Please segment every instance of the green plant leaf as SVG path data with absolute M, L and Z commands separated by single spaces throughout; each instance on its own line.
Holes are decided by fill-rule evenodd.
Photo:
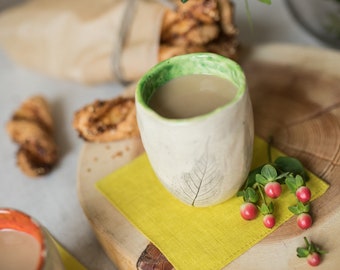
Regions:
M 259 207 L 259 209 L 262 215 L 266 215 L 271 213 L 268 206 L 264 203 L 263 204 L 262 202 L 261 207 Z
M 327 251 L 319 249 L 320 248 L 316 247 L 316 252 L 322 255 L 327 253 Z
M 269 214 L 273 213 L 274 209 L 274 205 L 273 202 L 270 202 L 268 206 L 269 212 Z
M 308 256 L 309 254 L 309 250 L 305 248 L 298 247 L 297 250 L 297 256 L 300 258 L 304 258 Z
M 264 186 L 265 185 L 269 182 L 265 177 L 260 174 L 256 174 L 256 182 Z
M 286 177 L 291 173 L 287 172 L 284 172 L 277 176 L 275 181 L 279 182 L 281 184 L 285 184 L 285 181 Z
M 295 193 L 299 187 L 303 186 L 305 183 L 303 179 L 300 175 L 296 175 L 295 177 L 291 174 L 287 176 L 285 180 L 285 183 L 289 189 L 292 193 Z
M 314 252 L 315 252 L 321 255 L 328 253 L 324 250 L 322 250 L 318 247 L 311 241 L 309 242 L 307 238 L 305 237 L 304 236 L 305 247 L 298 247 L 296 251 L 297 251 L 297 256 L 300 258 L 304 258 L 308 256 L 308 255 L 313 253 Z
M 289 206 L 288 209 L 295 215 L 299 215 L 300 213 L 297 205 L 292 205 L 294 206 Z
M 310 210 L 310 203 L 306 204 L 303 204 L 303 203 L 299 201 L 297 204 L 297 206 L 300 214 L 301 213 L 308 213 Z
M 274 211 L 274 206 L 273 202 L 271 202 L 267 205 L 264 201 L 264 204 L 263 202 L 260 208 L 259 206 L 259 209 L 262 215 L 263 213 L 263 215 L 272 214 Z
M 285 180 L 285 183 L 290 191 L 293 193 L 295 193 L 297 189 L 296 185 L 296 181 L 294 176 L 292 175 L 288 175 Z
M 274 163 L 280 171 L 285 172 L 289 172 L 294 174 L 295 175 L 300 174 L 306 182 L 308 180 L 308 176 L 306 173 L 304 168 L 302 164 L 298 159 L 290 157 L 284 156 L 280 156 L 282 157 L 278 157 L 274 162 Z
M 245 202 L 251 202 L 256 204 L 258 202 L 259 198 L 259 196 L 255 189 L 251 187 L 247 187 L 244 191 L 243 198 Z
M 275 168 L 271 165 L 270 164 L 266 164 L 266 166 L 265 164 L 261 170 L 261 175 L 267 179 L 269 181 L 273 181 L 275 180 L 277 176 L 277 172 Z
M 302 213 L 309 213 L 310 209 L 310 204 L 308 203 L 309 204 L 304 204 L 301 202 L 297 202 L 297 204 L 292 206 L 289 206 L 288 208 L 293 214 L 298 215 Z
M 236 194 L 237 197 L 243 197 L 244 195 L 244 190 L 239 190 Z
M 245 183 L 242 188 L 244 190 L 248 187 L 252 187 L 256 182 L 256 174 L 259 174 L 260 173 L 263 166 L 259 166 L 261 167 L 258 167 L 249 172 L 249 173 L 245 182 Z
M 304 185 L 305 183 L 303 179 L 300 175 L 296 175 L 295 177 L 296 187 L 298 188 Z
M 289 172 L 286 172 L 282 173 L 276 177 L 276 181 L 277 180 L 287 177 L 289 174 Z

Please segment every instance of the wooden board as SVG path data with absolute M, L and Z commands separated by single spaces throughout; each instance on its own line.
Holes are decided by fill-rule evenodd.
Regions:
M 303 245 L 303 237 L 307 236 L 329 251 L 319 269 L 336 269 L 340 263 L 340 242 L 337 237 L 340 233 L 340 156 L 340 54 L 335 51 L 278 44 L 269 44 L 254 48 L 245 52 L 241 62 L 246 74 L 254 110 L 255 126 L 255 133 L 265 139 L 274 136 L 274 146 L 291 156 L 297 157 L 310 170 L 330 184 L 329 190 L 320 198 L 313 202 L 314 226 L 306 231 L 298 229 L 293 218 L 280 227 L 276 231 L 228 265 L 225 269 L 272 269 L 275 264 L 275 269 L 309 269 L 305 260 L 296 258 L 296 248 Z M 94 186 L 95 182 L 131 160 L 142 152 L 143 148 L 139 138 L 112 143 L 96 144 L 86 143 L 79 157 L 78 180 L 78 191 L 79 199 L 84 211 L 105 251 L 119 269 L 136 269 L 136 263 L 139 257 L 148 244 L 148 240 L 123 217 L 104 197 Z

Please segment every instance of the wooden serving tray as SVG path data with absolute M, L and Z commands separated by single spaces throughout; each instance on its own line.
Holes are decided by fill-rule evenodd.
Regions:
M 252 48 L 243 55 L 241 62 L 246 74 L 254 110 L 255 126 L 255 134 L 265 139 L 274 136 L 274 146 L 288 155 L 296 157 L 311 171 L 330 184 L 329 190 L 321 197 L 312 203 L 312 212 L 315 220 L 312 228 L 306 231 L 297 228 L 295 218 L 291 219 L 266 238 L 228 265 L 224 269 L 273 269 L 274 264 L 276 269 L 310 269 L 305 260 L 296 257 L 296 247 L 304 245 L 303 237 L 307 236 L 328 251 L 323 262 L 318 269 L 337 269 L 340 264 L 340 242 L 337 238 L 340 234 L 340 156 L 340 54 L 336 51 L 280 44 L 271 44 Z M 98 144 L 85 143 L 79 158 L 78 179 L 78 194 L 81 205 L 97 237 L 107 254 L 119 269 L 129 270 L 136 269 L 136 263 L 149 241 L 118 212 L 95 187 L 95 182 L 130 161 L 144 151 L 140 139 L 131 139 L 118 142 Z

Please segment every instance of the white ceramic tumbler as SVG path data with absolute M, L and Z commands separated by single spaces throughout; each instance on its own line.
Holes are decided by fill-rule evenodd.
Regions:
M 252 107 L 247 87 L 244 73 L 237 63 L 220 55 L 209 53 L 195 53 L 174 57 L 157 64 L 140 79 L 135 94 L 137 119 L 143 145 L 154 172 L 167 190 L 181 201 L 189 205 L 199 207 L 211 206 L 225 201 L 234 196 L 246 179 L 250 168 L 252 157 L 254 134 Z M 163 117 L 149 107 L 150 98 L 162 85 L 178 77 L 192 74 L 200 74 L 213 75 L 228 80 L 237 87 L 236 93 L 230 101 L 208 113 L 189 118 L 179 119 L 171 119 Z

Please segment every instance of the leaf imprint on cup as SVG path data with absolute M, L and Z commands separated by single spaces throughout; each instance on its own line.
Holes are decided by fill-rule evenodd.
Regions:
M 213 198 L 219 191 L 219 187 L 223 178 L 221 171 L 217 167 L 214 157 L 209 158 L 206 151 L 195 163 L 191 171 L 187 172 L 182 175 L 183 182 L 182 187 L 183 192 L 188 198 L 192 206 L 201 205 Z

